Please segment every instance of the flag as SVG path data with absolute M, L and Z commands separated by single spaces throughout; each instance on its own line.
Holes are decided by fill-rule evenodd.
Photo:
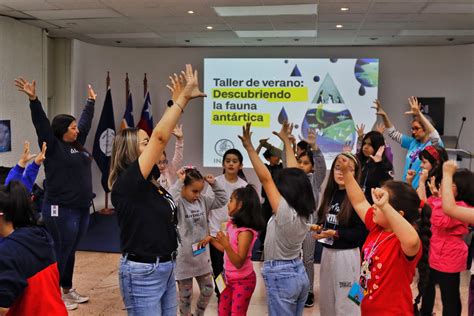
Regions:
M 144 130 L 150 137 L 153 129 L 153 121 L 151 103 L 149 92 L 147 91 L 145 98 L 140 120 L 137 125 L 137 127 Z
M 108 185 L 108 180 L 112 147 L 115 135 L 115 126 L 113 108 L 111 92 L 110 88 L 108 88 L 101 115 L 99 121 L 94 141 L 93 152 L 93 156 L 98 166 L 102 173 L 101 182 L 105 192 L 110 192 Z
M 128 93 L 126 108 L 121 123 L 121 130 L 127 128 L 134 127 L 133 107 L 132 96 L 131 92 Z

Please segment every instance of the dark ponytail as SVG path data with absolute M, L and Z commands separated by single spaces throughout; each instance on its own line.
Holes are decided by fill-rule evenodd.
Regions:
M 429 205 L 421 202 L 416 192 L 411 186 L 403 182 L 390 180 L 384 183 L 384 187 L 390 191 L 390 198 L 389 203 L 397 211 L 403 210 L 405 219 L 414 226 L 421 241 L 422 251 L 422 255 L 417 266 L 419 273 L 419 278 L 417 286 L 419 293 L 415 300 L 414 309 L 416 315 L 418 312 L 418 305 L 424 293 L 429 277 L 429 271 L 430 273 L 428 258 L 431 234 L 430 225 L 431 209 Z
M 27 189 L 18 181 L 11 181 L 8 185 L 0 187 L 0 212 L 2 212 L 6 222 L 11 222 L 14 228 L 17 228 L 35 225 L 35 218 L 31 200 Z
M 420 218 L 416 226 L 418 234 L 422 244 L 423 250 L 422 256 L 419 261 L 417 266 L 419 274 L 419 278 L 417 286 L 418 290 L 418 294 L 414 303 L 415 315 L 418 311 L 418 306 L 424 294 L 424 292 L 428 283 L 430 272 L 429 264 L 428 260 L 429 254 L 430 239 L 432 234 L 430 228 L 431 224 L 430 221 L 431 213 L 431 209 L 429 205 L 425 204 L 421 210 Z
M 262 214 L 260 201 L 259 196 L 254 187 L 250 183 L 247 186 L 239 188 L 233 191 L 232 197 L 238 201 L 241 205 L 240 209 L 233 215 L 232 220 L 235 225 L 239 228 L 242 227 L 251 228 L 258 231 L 264 228 L 265 224 Z

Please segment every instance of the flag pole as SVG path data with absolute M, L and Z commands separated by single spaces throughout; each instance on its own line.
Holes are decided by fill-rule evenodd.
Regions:
M 144 73 L 144 78 L 143 82 L 144 86 L 144 97 L 145 97 L 148 90 L 148 84 L 147 75 L 148 74 Z
M 108 196 L 108 192 L 105 192 L 105 207 L 98 212 L 104 215 L 110 215 L 114 213 L 114 209 L 108 207 L 108 202 L 109 198 Z M 106 92 L 110 87 L 110 73 L 111 72 L 107 71 L 106 84 Z M 106 144 L 107 149 L 108 148 L 108 144 Z M 105 141 L 108 141 L 108 137 L 107 140 Z
M 126 73 L 125 86 L 125 104 L 127 104 L 128 100 L 128 96 L 130 91 L 129 80 L 128 76 L 128 72 Z

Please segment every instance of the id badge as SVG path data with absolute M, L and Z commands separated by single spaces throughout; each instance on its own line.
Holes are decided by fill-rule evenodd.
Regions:
M 328 238 L 325 238 L 317 240 L 318 242 L 329 245 L 333 245 L 334 241 L 334 239 L 330 237 L 326 237 Z
M 199 248 L 199 243 L 196 243 L 192 244 L 192 251 L 194 256 L 197 256 L 202 253 L 206 250 L 206 247 Z
M 215 280 L 215 282 L 217 286 L 219 293 L 221 293 L 225 290 L 226 286 L 226 283 L 223 275 L 222 273 L 218 275 L 218 276 Z
M 51 217 L 58 217 L 59 215 L 59 210 L 58 205 L 51 205 Z
M 355 282 L 349 291 L 348 295 L 349 299 L 350 299 L 359 306 L 361 303 L 364 297 L 364 291 L 360 284 L 356 282 Z

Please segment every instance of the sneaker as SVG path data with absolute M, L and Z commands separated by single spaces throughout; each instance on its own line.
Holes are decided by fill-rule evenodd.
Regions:
M 310 292 L 309 291 L 307 299 L 305 303 L 305 307 L 313 307 L 314 305 L 314 294 Z
M 75 303 L 84 303 L 88 301 L 89 299 L 89 297 L 81 295 L 78 293 L 77 293 L 75 289 L 70 289 L 68 293 L 64 293 L 62 294 L 63 300 L 68 301 Z
M 74 310 L 78 308 L 78 304 L 75 303 L 70 301 L 66 300 L 63 299 L 63 301 L 67 310 L 72 311 L 70 310 Z

